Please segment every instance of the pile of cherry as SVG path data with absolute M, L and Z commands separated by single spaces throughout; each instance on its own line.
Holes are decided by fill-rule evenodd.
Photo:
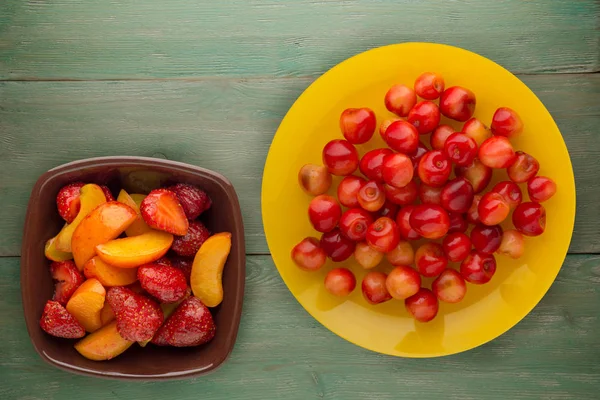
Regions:
M 476 105 L 475 93 L 457 85 L 446 89 L 443 77 L 436 73 L 426 72 L 417 78 L 413 88 L 400 84 L 391 87 L 384 98 L 386 109 L 400 117 L 383 121 L 378 130 L 388 147 L 369 151 L 360 158 L 355 146 L 370 141 L 377 127 L 376 116 L 370 108 L 351 108 L 343 111 L 340 118 L 340 127 L 345 139 L 332 140 L 325 145 L 322 155 L 324 165 L 304 164 L 299 173 L 299 184 L 306 193 L 315 196 L 309 204 L 308 216 L 315 230 L 322 233 L 321 238 L 307 237 L 293 248 L 291 255 L 295 263 L 304 270 L 317 271 L 324 265 L 327 257 L 336 262 L 346 261 L 351 255 L 365 269 L 375 268 L 385 257 L 394 267 L 390 274 L 369 270 L 362 282 L 362 292 L 368 303 L 377 304 L 393 299 L 403 300 L 408 311 L 417 321 L 428 322 L 438 314 L 439 300 L 451 303 L 461 302 L 466 293 L 466 283 L 485 284 L 491 280 L 496 270 L 495 253 L 519 259 L 524 252 L 524 236 L 538 236 L 544 232 L 546 213 L 542 204 L 556 193 L 556 184 L 550 178 L 538 175 L 539 163 L 532 155 L 513 149 L 510 139 L 522 134 L 524 125 L 518 114 L 510 108 L 502 107 L 495 110 L 490 128 L 473 116 Z M 348 268 L 334 268 L 325 276 L 325 288 L 334 296 L 348 296 L 356 287 L 356 278 Z M 491 180 L 494 169 L 505 169 L 510 180 L 500 182 L 484 193 Z M 441 115 L 464 123 L 460 133 L 440 122 Z M 332 184 L 332 175 L 344 176 L 337 188 L 337 199 L 327 194 Z M 504 230 L 501 226 L 512 210 L 513 229 Z M 411 242 L 423 238 L 432 240 L 414 250 Z M 422 287 L 421 276 L 434 279 L 430 289 Z M 430 133 L 431 150 L 418 137 Z M 519 184 L 526 184 L 529 201 L 524 201 Z M 461 263 L 458 270 L 449 267 L 449 262 Z M 364 177 L 353 175 L 358 169 Z M 432 101 L 439 98 L 439 105 Z

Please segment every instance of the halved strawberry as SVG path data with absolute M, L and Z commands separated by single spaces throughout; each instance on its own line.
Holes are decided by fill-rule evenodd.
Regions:
M 52 299 L 65 306 L 71 296 L 75 291 L 85 280 L 83 276 L 76 266 L 73 260 L 68 260 L 66 261 L 52 262 L 50 265 L 50 271 L 52 278 L 56 281 L 54 294 Z
M 59 190 L 56 200 L 58 211 L 60 215 L 67 223 L 71 223 L 76 217 L 80 209 L 80 189 L 86 184 L 82 182 L 77 182 L 65 186 Z
M 137 273 L 138 280 L 144 290 L 161 302 L 166 303 L 176 302 L 184 298 L 187 288 L 187 282 L 185 276 L 182 271 L 174 267 L 155 264 L 148 264 L 139 267 Z
M 191 272 L 193 264 L 193 257 L 172 256 L 171 259 L 172 266 L 182 271 L 189 285 L 190 282 Z
M 155 229 L 162 230 L 179 236 L 183 236 L 187 233 L 189 224 L 182 207 L 175 193 L 166 189 L 157 189 L 151 191 L 141 203 L 140 211 L 143 218 L 147 225 Z
M 100 186 L 106 198 L 106 202 L 115 201 L 115 199 L 110 190 L 106 185 L 102 185 Z
M 48 300 L 45 306 L 40 321 L 40 325 L 43 330 L 49 334 L 57 337 L 74 339 L 83 337 L 85 334 L 85 330 L 79 323 L 61 304 L 56 301 Z
M 197 252 L 203 243 L 210 237 L 210 232 L 201 221 L 190 221 L 188 231 L 185 236 L 179 236 L 174 238 L 171 248 L 174 252 L 181 256 L 186 256 L 193 257 Z
M 189 220 L 194 220 L 203 212 L 210 208 L 212 204 L 210 197 L 202 190 L 192 185 L 179 183 L 167 188 L 176 194 L 183 208 L 186 215 Z
M 214 338 L 216 330 L 212 315 L 209 310 L 198 298 L 191 296 L 183 301 L 175 311 L 160 328 L 152 340 L 152 343 L 163 346 L 167 345 L 179 347 L 197 346 L 208 342 Z
M 164 318 L 163 313 L 160 307 L 156 302 L 125 287 L 112 287 L 107 292 L 106 299 L 113 310 L 115 314 L 117 322 L 117 329 L 119 333 L 124 339 L 132 341 L 145 341 L 151 339 L 163 322 Z
M 164 256 L 159 259 L 153 262 L 153 264 L 156 264 L 164 266 L 172 266 L 171 260 L 165 256 Z

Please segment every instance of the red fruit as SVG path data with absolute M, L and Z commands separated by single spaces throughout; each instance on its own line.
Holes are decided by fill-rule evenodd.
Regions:
M 491 180 L 492 176 L 492 169 L 486 166 L 482 163 L 476 158 L 471 165 L 465 167 L 457 166 L 455 169 L 455 173 L 457 177 L 461 176 L 466 178 L 470 182 L 473 187 L 475 193 L 479 193 L 485 189 Z
M 443 77 L 439 74 L 431 72 L 425 72 L 419 76 L 416 80 L 414 85 L 416 94 L 422 98 L 429 100 L 434 100 L 438 98 L 443 93 L 445 85 Z
M 481 224 L 477 224 L 472 230 L 470 236 L 471 242 L 474 248 L 479 252 L 487 254 L 492 254 L 499 248 L 502 240 L 503 232 L 502 228 L 498 225 L 492 226 L 488 226 Z
M 387 110 L 401 117 L 406 117 L 417 101 L 416 95 L 413 89 L 401 84 L 398 84 L 391 87 L 386 94 L 384 99 L 385 105 Z
M 476 224 L 480 222 L 479 217 L 478 207 L 481 200 L 482 196 L 478 195 L 475 195 L 471 206 L 467 212 L 466 217 L 468 222 L 472 224 Z
M 421 237 L 417 231 L 413 229 L 410 223 L 410 218 L 412 214 L 416 207 L 415 205 L 408 205 L 401 208 L 397 215 L 396 220 L 400 235 L 403 239 L 410 240 L 416 240 Z
M 107 290 L 106 300 L 113 310 L 115 314 L 117 322 L 117 329 L 119 333 L 124 339 L 132 341 L 144 341 L 152 339 L 156 332 L 162 324 L 164 319 L 163 312 L 157 303 L 142 295 L 134 292 L 130 289 L 125 287 L 112 287 Z
M 443 237 L 447 232 L 449 228 L 449 217 L 447 212 L 439 205 L 427 204 L 419 205 L 412 211 L 410 217 L 410 226 L 420 235 L 429 239 L 437 239 Z
M 546 214 L 545 209 L 541 204 L 533 202 L 523 202 L 513 212 L 512 220 L 513 224 L 518 231 L 527 236 L 536 236 L 540 235 L 544 232 L 546 223 Z
M 384 254 L 372 248 L 365 242 L 358 242 L 356 246 L 354 253 L 354 257 L 358 263 L 365 269 L 371 269 L 377 266 L 382 261 Z
M 386 287 L 386 281 L 387 275 L 381 272 L 369 271 L 363 279 L 361 287 L 363 295 L 367 302 L 374 305 L 389 301 L 392 297 Z
M 173 241 L 171 248 L 174 252 L 181 256 L 195 256 L 201 246 L 211 235 L 209 231 L 201 221 L 191 221 L 186 235 L 184 236 L 176 236 Z
M 521 190 L 518 185 L 513 182 L 509 181 L 503 181 L 495 185 L 491 191 L 501 194 L 512 210 L 522 202 L 522 195 Z
M 385 254 L 387 259 L 391 264 L 396 266 L 401 265 L 409 265 L 413 264 L 414 260 L 414 250 L 411 244 L 407 241 L 401 240 L 395 248 Z
M 487 138 L 491 137 L 491 133 L 489 129 L 483 122 L 476 118 L 471 118 L 463 125 L 462 132 L 468 137 L 474 140 L 477 146 L 480 146 Z
M 500 136 L 494 136 L 484 141 L 479 148 L 478 157 L 483 164 L 491 168 L 507 168 L 514 163 L 516 156 L 511 143 L 506 137 Z
M 420 274 L 426 277 L 434 277 L 440 274 L 448 265 L 448 259 L 444 253 L 443 247 L 437 243 L 429 242 L 420 246 L 415 253 L 415 264 Z
M 383 178 L 386 183 L 392 186 L 399 187 L 403 187 L 412 181 L 414 170 L 412 163 L 409 157 L 400 153 L 399 153 L 389 155 L 384 158 L 383 171 Z
M 379 131 L 380 135 L 385 142 L 386 137 L 385 134 L 385 133 L 387 129 L 393 122 L 401 120 L 397 118 L 393 118 L 391 119 L 387 119 L 382 122 L 379 127 Z
M 327 255 L 323 249 L 321 248 L 319 240 L 313 237 L 307 237 L 297 244 L 291 251 L 291 257 L 299 268 L 308 271 L 315 271 L 320 269 L 325 264 Z
M 341 215 L 341 207 L 333 197 L 328 195 L 319 195 L 311 200 L 308 211 L 310 221 L 314 228 L 316 230 L 320 232 L 328 232 L 333 230 L 337 225 Z
M 163 266 L 151 263 L 139 267 L 137 271 L 137 276 L 141 285 L 144 290 L 162 303 L 171 303 L 179 301 L 185 297 L 187 289 L 187 282 L 185 276 L 182 271 L 174 267 Z
M 66 305 L 71 296 L 76 290 L 85 280 L 83 276 L 76 266 L 72 259 L 67 261 L 57 262 L 52 262 L 50 265 L 50 271 L 52 278 L 56 281 L 54 293 L 52 300 L 56 301 L 62 305 Z
M 382 173 L 384 158 L 388 155 L 393 154 L 393 151 L 387 148 L 380 148 L 368 152 L 361 158 L 359 166 L 361 173 L 370 180 L 383 181 L 383 171 Z
M 520 258 L 524 253 L 524 248 L 525 244 L 523 235 L 518 231 L 514 229 L 510 229 L 503 232 L 502 240 L 500 246 L 496 252 L 500 254 L 508 256 L 514 259 Z
M 416 176 L 418 168 L 418 165 L 421 159 L 429 150 L 423 143 L 423 142 L 419 141 L 419 143 L 416 152 L 410 155 L 411 160 L 413 164 L 415 172 L 414 173 Z
M 439 300 L 449 303 L 457 303 L 461 301 L 466 294 L 466 284 L 464 279 L 456 270 L 450 269 L 445 269 L 440 275 L 432 284 L 432 288 L 433 292 Z
M 415 182 L 411 180 L 406 186 L 399 188 L 386 184 L 385 183 L 384 188 L 386 199 L 390 201 L 395 204 L 401 205 L 405 205 L 412 204 L 416 200 L 417 196 L 417 186 Z
M 349 141 L 336 139 L 331 141 L 326 144 L 323 150 L 322 157 L 323 163 L 328 169 L 331 174 L 343 176 L 352 174 L 357 169 L 359 162 L 359 157 L 356 149 Z
M 115 199 L 110 190 L 106 185 L 102 185 L 100 186 L 105 196 L 107 202 L 114 201 L 115 201 Z
M 214 338 L 216 330 L 213 318 L 208 308 L 196 297 L 190 296 L 184 300 L 168 318 L 156 333 L 152 340 L 153 344 L 161 346 L 187 347 L 205 344 Z
M 181 270 L 185 277 L 187 282 L 189 283 L 194 259 L 189 257 L 173 256 L 171 259 L 171 266 L 180 270 Z M 159 263 L 156 260 L 155 264 Z
M 457 132 L 448 137 L 445 143 L 444 152 L 451 161 L 460 166 L 467 166 L 471 164 L 477 154 L 477 142 L 463 133 Z
M 326 166 L 320 166 L 312 164 L 305 164 L 300 170 L 298 176 L 299 185 L 307 194 L 315 196 L 323 194 L 327 192 L 331 186 L 332 182 L 332 178 Z
M 350 143 L 357 144 L 362 144 L 368 142 L 373 136 L 376 126 L 376 117 L 373 111 L 368 108 L 348 108 L 342 112 L 339 123 L 341 131 L 344 136 Z
M 370 225 L 367 231 L 366 240 L 369 245 L 376 250 L 385 253 L 394 249 L 398 244 L 400 240 L 400 233 L 397 225 L 391 218 L 385 217 L 380 217 Z
M 339 297 L 343 297 L 349 295 L 355 288 L 356 284 L 356 280 L 354 275 L 349 269 L 345 268 L 336 268 L 329 271 L 326 276 L 324 282 L 326 290 L 330 293 L 334 295 Z
M 320 245 L 330 259 L 335 262 L 340 262 L 349 258 L 354 252 L 356 244 L 354 241 L 344 236 L 341 232 L 339 228 L 335 228 L 335 229 L 322 235 L 320 241 Z
M 188 184 L 179 183 L 167 188 L 175 193 L 189 221 L 194 220 L 211 207 L 212 201 L 206 192 L 192 185 Z
M 423 183 L 419 186 L 419 198 L 423 204 L 441 204 L 441 195 L 443 187 L 435 187 L 427 185 Z
M 67 223 L 71 223 L 76 217 L 80 209 L 80 189 L 86 184 L 82 182 L 77 182 L 65 186 L 61 188 L 57 196 L 56 201 L 59 214 Z
M 393 220 L 395 220 L 398 210 L 399 206 L 395 204 L 386 199 L 386 200 L 382 208 L 378 210 L 377 215 L 377 216 L 382 217 L 388 217 L 392 219 Z
M 426 134 L 431 132 L 439 125 L 440 119 L 440 111 L 437 105 L 430 101 L 425 100 L 418 103 L 411 109 L 408 115 L 407 120 L 410 124 L 414 125 L 419 134 Z
M 370 213 L 360 208 L 352 208 L 343 213 L 339 221 L 339 227 L 343 235 L 352 240 L 357 241 L 361 241 L 365 239 L 368 227 L 373 223 L 373 218 Z
M 460 268 L 460 275 L 467 281 L 474 284 L 484 284 L 490 281 L 496 270 L 496 262 L 494 256 L 490 254 L 486 254 L 475 251 L 477 250 L 472 250 L 470 254 L 462 261 Z
M 53 336 L 63 338 L 74 339 L 83 337 L 85 334 L 85 330 L 81 325 L 59 302 L 48 300 L 45 306 L 40 321 L 40 327 L 47 333 Z
M 165 256 L 164 256 L 159 259 L 153 262 L 153 264 L 164 266 L 168 266 L 171 267 L 172 265 L 172 263 L 170 259 Z
M 439 303 L 437 297 L 428 289 L 424 288 L 420 288 L 418 292 L 405 300 L 405 306 L 408 312 L 419 322 L 428 322 L 436 317 L 439 307 Z
M 468 226 L 467 222 L 462 214 L 454 213 L 450 212 L 449 215 L 450 224 L 448 232 L 449 234 L 452 233 L 459 232 L 463 233 L 467 230 Z
M 425 153 L 419 162 L 418 169 L 418 175 L 422 182 L 428 185 L 439 187 L 445 184 L 451 172 L 451 162 L 442 151 L 436 150 Z
M 474 196 L 474 191 L 470 182 L 465 177 L 458 177 L 448 182 L 443 188 L 441 192 L 441 204 L 448 212 L 463 213 L 468 211 L 472 203 Z
M 516 137 L 522 133 L 524 125 L 519 116 L 515 111 L 507 107 L 500 107 L 495 112 L 492 119 L 491 130 L 494 135 L 504 136 L 510 138 Z
M 171 233 L 178 236 L 185 236 L 188 230 L 189 223 L 183 208 L 178 199 L 177 195 L 173 191 L 165 189 L 154 189 L 147 195 L 141 203 L 140 210 L 142 216 L 147 225 L 154 229 L 161 230 Z
M 390 148 L 398 152 L 405 154 L 411 154 L 417 151 L 419 140 L 419 133 L 415 127 L 410 123 L 402 120 L 398 120 L 390 125 L 385 132 L 384 139 Z
M 404 300 L 415 294 L 419 291 L 421 283 L 421 278 L 418 272 L 409 266 L 401 265 L 394 268 L 387 277 L 386 282 L 386 286 L 387 290 L 393 298 L 400 300 Z
M 384 204 L 386 199 L 383 187 L 381 184 L 375 181 L 369 181 L 363 185 L 359 191 L 357 197 L 359 205 L 364 209 L 371 212 L 375 212 L 382 208 Z
M 465 88 L 456 86 L 446 89 L 441 95 L 439 104 L 441 113 L 445 116 L 452 119 L 463 122 L 471 118 L 475 110 L 476 104 L 476 98 L 473 92 Z
M 471 242 L 469 238 L 465 233 L 456 232 L 447 235 L 443 241 L 442 246 L 447 257 L 450 261 L 455 262 L 459 262 L 465 259 L 468 255 L 471 249 Z
M 352 175 L 344 177 L 338 186 L 337 191 L 338 200 L 343 206 L 352 208 L 353 207 L 358 207 L 359 205 L 357 197 L 359 191 L 362 186 L 366 183 L 366 179 Z
M 438 126 L 431 135 L 430 140 L 431 147 L 435 150 L 443 150 L 446 141 L 448 137 L 452 135 L 456 131 L 451 126 L 443 124 Z
M 510 212 L 510 208 L 509 203 L 505 200 L 503 195 L 495 192 L 487 192 L 481 199 L 478 206 L 479 221 L 486 225 L 490 226 L 499 224 L 506 219 Z
M 507 168 L 507 172 L 510 179 L 514 182 L 518 183 L 522 183 L 527 181 L 532 178 L 538 173 L 540 166 L 538 161 L 532 156 L 526 153 L 518 150 L 515 154 L 516 156 L 515 160 L 513 164 Z
M 554 181 L 548 177 L 542 176 L 537 176 L 530 179 L 527 183 L 527 188 L 529 197 L 531 201 L 540 203 L 548 200 L 556 193 L 557 187 Z

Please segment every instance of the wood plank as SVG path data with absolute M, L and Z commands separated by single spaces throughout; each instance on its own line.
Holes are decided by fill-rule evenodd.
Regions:
M 469 2 L 394 0 L 370 1 L 259 0 L 250 2 L 243 0 L 222 1 L 174 0 L 166 2 L 158 0 L 117 0 L 109 2 L 88 2 L 76 0 L 37 1 L 3 0 L 0 4 L 0 79 L 126 79 L 157 77 L 235 76 L 316 76 L 352 55 L 371 48 L 399 42 L 441 42 L 469 49 L 490 58 L 517 73 L 587 72 L 600 70 L 600 34 L 597 28 L 597 17 L 600 12 L 600 3 L 594 0 L 568 2 L 560 0 Z
M 203 378 L 184 381 L 138 384 L 102 380 L 71 375 L 47 365 L 35 354 L 25 330 L 18 286 L 19 258 L 0 258 L 0 313 L 3 317 L 2 339 L 0 343 L 0 399 L 60 399 L 84 397 L 90 400 L 113 398 L 167 398 L 175 392 L 181 400 L 202 398 L 219 399 L 365 399 L 429 398 L 468 399 L 500 398 L 505 399 L 544 398 L 581 400 L 596 398 L 600 380 L 600 352 L 598 306 L 600 299 L 600 256 L 568 256 L 555 283 L 539 305 L 518 325 L 492 342 L 465 353 L 436 359 L 402 359 L 379 355 L 352 345 L 327 330 L 306 313 L 291 295 L 280 278 L 270 258 L 265 256 L 249 257 L 244 313 L 236 346 L 230 359 L 216 372 Z
M 33 184 L 41 173 L 60 164 L 77 159 L 98 156 L 121 155 L 157 156 L 198 165 L 221 172 L 230 178 L 239 194 L 246 226 L 247 249 L 250 254 L 268 253 L 262 226 L 260 207 L 260 189 L 263 166 L 270 143 L 279 123 L 293 102 L 310 83 L 311 78 L 286 79 L 222 80 L 132 82 L 0 82 L 0 172 L 0 216 L 5 234 L 0 236 L 0 256 L 20 255 L 20 241 L 26 204 Z M 566 140 L 574 166 L 579 197 L 577 221 L 571 252 L 600 252 L 600 227 L 597 223 L 598 208 L 596 200 L 600 195 L 595 161 L 600 154 L 600 143 L 597 139 L 597 128 L 600 109 L 597 99 L 600 92 L 600 74 L 556 75 L 522 76 L 523 80 L 534 90 L 554 116 Z

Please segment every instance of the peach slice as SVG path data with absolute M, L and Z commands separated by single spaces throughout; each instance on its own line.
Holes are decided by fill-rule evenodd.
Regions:
M 190 281 L 193 294 L 198 298 L 208 307 L 215 307 L 221 303 L 223 299 L 222 274 L 223 269 L 231 248 L 231 233 L 227 232 L 223 232 L 214 235 L 208 238 L 202 245 L 195 256 L 192 268 Z
M 121 268 L 131 268 L 152 262 L 164 256 L 169 249 L 173 241 L 173 235 L 164 231 L 151 230 L 150 232 L 137 236 L 113 240 L 103 244 L 96 246 L 96 253 L 105 262 L 113 266 Z
M 91 360 L 98 361 L 109 360 L 121 354 L 129 348 L 134 342 L 132 342 L 122 338 L 117 331 L 117 322 L 114 321 L 99 330 L 82 339 L 74 345 L 75 349 L 83 356 Z
M 136 220 L 126 229 L 126 235 L 130 237 L 140 235 L 150 231 L 151 229 L 145 222 L 142 217 L 140 211 L 139 206 L 136 202 L 126 191 L 122 189 L 118 196 L 117 201 L 122 203 L 132 208 L 136 212 L 137 216 Z
M 130 196 L 139 208 L 140 207 L 142 202 L 147 195 L 143 194 L 137 194 L 133 193 L 135 194 L 130 194 Z
M 102 285 L 106 287 L 119 286 L 125 286 L 134 283 L 137 279 L 137 269 L 133 268 L 121 268 L 115 267 L 106 263 L 97 256 L 95 256 L 85 263 L 83 271 L 86 278 L 95 278 L 99 280 Z
M 104 306 L 101 311 L 101 320 L 102 326 L 106 326 L 109 323 L 113 321 L 116 317 L 112 308 L 108 302 L 105 302 Z
M 69 252 L 65 252 L 61 251 L 56 248 L 56 237 L 53 237 L 46 242 L 45 247 L 45 254 L 46 258 L 52 261 L 56 261 L 58 262 L 73 259 L 73 255 Z
M 106 198 L 101 187 L 95 184 L 86 184 L 80 190 L 80 210 L 75 219 L 70 224 L 66 224 L 56 237 L 55 245 L 58 250 L 65 252 L 72 252 L 72 237 L 76 229 L 84 218 L 97 207 L 102 204 L 106 203 Z
M 106 290 L 97 279 L 92 278 L 85 281 L 72 295 L 67 304 L 66 308 L 88 332 L 94 332 L 102 326 L 101 313 L 105 302 Z
M 90 260 L 95 254 L 95 249 L 97 245 L 107 242 L 117 237 L 134 222 L 137 217 L 136 212 L 130 207 L 116 201 L 110 201 L 99 206 L 86 216 L 75 230 L 72 237 L 72 250 L 75 263 L 81 272 L 86 262 Z

